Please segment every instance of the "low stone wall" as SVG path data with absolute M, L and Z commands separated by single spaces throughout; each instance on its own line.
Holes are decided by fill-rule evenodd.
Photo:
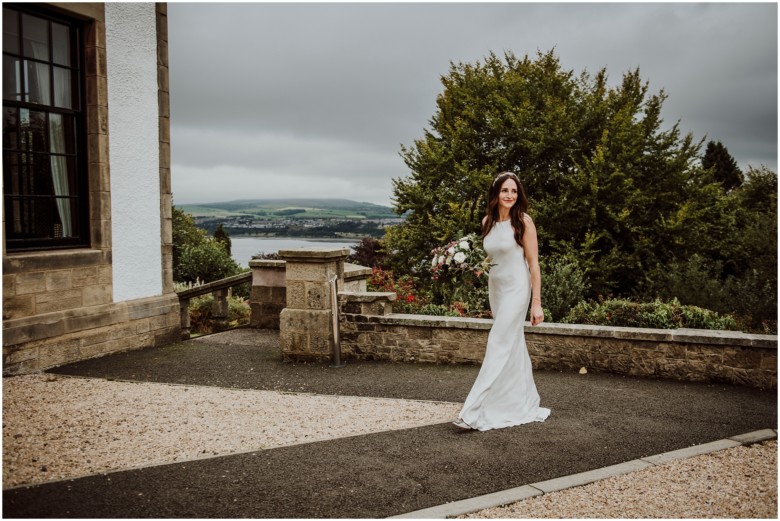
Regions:
M 578 325 L 553 323 L 526 327 L 526 339 L 534 368 L 553 370 L 578 370 L 583 367 L 591 371 L 702 382 L 723 382 L 767 389 L 777 389 L 777 336 L 744 334 L 737 332 L 681 329 L 664 330 Z M 461 363 L 481 363 L 492 320 L 398 314 L 392 314 L 393 293 L 344 292 L 339 294 L 341 303 L 340 332 L 342 358 L 385 360 L 403 362 Z
M 169 295 L 48 313 L 4 322 L 3 337 L 3 374 L 8 375 L 29 373 L 64 364 L 117 352 L 163 345 L 178 341 L 180 334 L 179 301 L 175 293 Z

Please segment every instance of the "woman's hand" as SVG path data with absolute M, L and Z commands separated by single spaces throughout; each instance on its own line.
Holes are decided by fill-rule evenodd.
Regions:
M 532 326 L 538 325 L 544 321 L 544 315 L 542 307 L 539 302 L 532 302 L 531 309 L 531 322 Z

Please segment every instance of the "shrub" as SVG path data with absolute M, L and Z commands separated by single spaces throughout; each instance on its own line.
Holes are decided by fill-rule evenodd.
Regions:
M 546 320 L 549 312 L 550 320 L 562 320 L 576 304 L 583 300 L 588 289 L 585 279 L 585 274 L 577 260 L 567 255 L 563 255 L 540 260 L 542 275 L 542 300 L 545 310 Z
M 381 241 L 373 237 L 364 237 L 361 241 L 355 244 L 352 248 L 353 252 L 347 257 L 347 261 L 353 263 L 368 267 L 383 267 L 387 256 L 382 245 Z
M 738 276 L 730 275 L 721 280 L 722 266 L 720 262 L 706 259 L 699 255 L 694 254 L 686 262 L 674 262 L 664 268 L 659 267 L 648 274 L 649 287 L 647 291 L 651 291 L 662 299 L 675 298 L 686 305 L 697 306 L 719 312 L 733 314 L 743 330 L 774 334 L 777 330 L 777 300 L 776 277 L 764 276 L 756 270 L 748 270 Z
M 226 320 L 218 320 L 213 317 L 212 307 L 214 302 L 213 295 L 209 294 L 191 299 L 189 309 L 191 326 L 190 331 L 194 334 L 209 334 L 240 326 L 249 323 L 251 312 L 249 304 L 244 298 L 233 295 L 227 297 L 228 305 L 228 316 Z
M 683 306 L 676 298 L 666 302 L 658 300 L 652 302 L 640 303 L 625 299 L 604 299 L 597 301 L 581 302 L 573 308 L 565 318 L 564 322 L 571 323 L 631 327 L 665 329 L 690 328 L 720 330 L 739 330 L 736 321 L 729 315 L 721 316 L 716 312 L 693 306 Z
M 194 245 L 184 245 L 179 252 L 178 264 L 174 266 L 174 280 L 179 282 L 192 281 L 199 279 L 205 282 L 210 282 L 241 273 L 241 268 L 232 258 L 220 243 L 213 239 L 206 238 L 202 243 Z

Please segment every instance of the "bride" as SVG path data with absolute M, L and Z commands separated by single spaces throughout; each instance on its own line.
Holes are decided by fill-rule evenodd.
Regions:
M 540 407 L 540 398 L 533 379 L 531 362 L 524 336 L 524 323 L 530 299 L 532 326 L 544 321 L 541 303 L 541 274 L 538 262 L 538 249 L 536 229 L 532 220 L 526 212 L 528 204 L 521 182 L 513 172 L 502 172 L 496 176 L 490 187 L 487 212 L 482 221 L 483 247 L 490 257 L 492 266 L 489 273 L 489 300 L 494 322 L 489 334 L 484 358 L 479 374 L 454 425 L 466 429 L 487 430 L 513 426 L 536 421 L 544 421 L 550 414 L 550 409 Z

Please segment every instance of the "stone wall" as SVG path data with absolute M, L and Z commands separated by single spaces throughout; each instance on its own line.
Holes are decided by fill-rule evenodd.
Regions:
M 3 331 L 3 374 L 8 375 L 29 373 L 72 362 L 100 356 L 111 353 L 167 344 L 178 341 L 180 333 L 179 320 L 179 301 L 175 294 L 42 314 L 5 323 Z
M 755 335 L 736 332 L 700 330 L 663 330 L 559 324 L 526 326 L 526 338 L 533 365 L 536 369 L 559 370 L 578 370 L 583 367 L 590 371 L 701 382 L 723 382 L 761 388 L 777 389 L 777 337 L 773 335 Z M 392 314 L 393 294 L 356 292 L 340 294 L 341 310 L 340 332 L 342 358 L 384 360 L 399 362 L 481 363 L 492 320 L 398 314 Z

